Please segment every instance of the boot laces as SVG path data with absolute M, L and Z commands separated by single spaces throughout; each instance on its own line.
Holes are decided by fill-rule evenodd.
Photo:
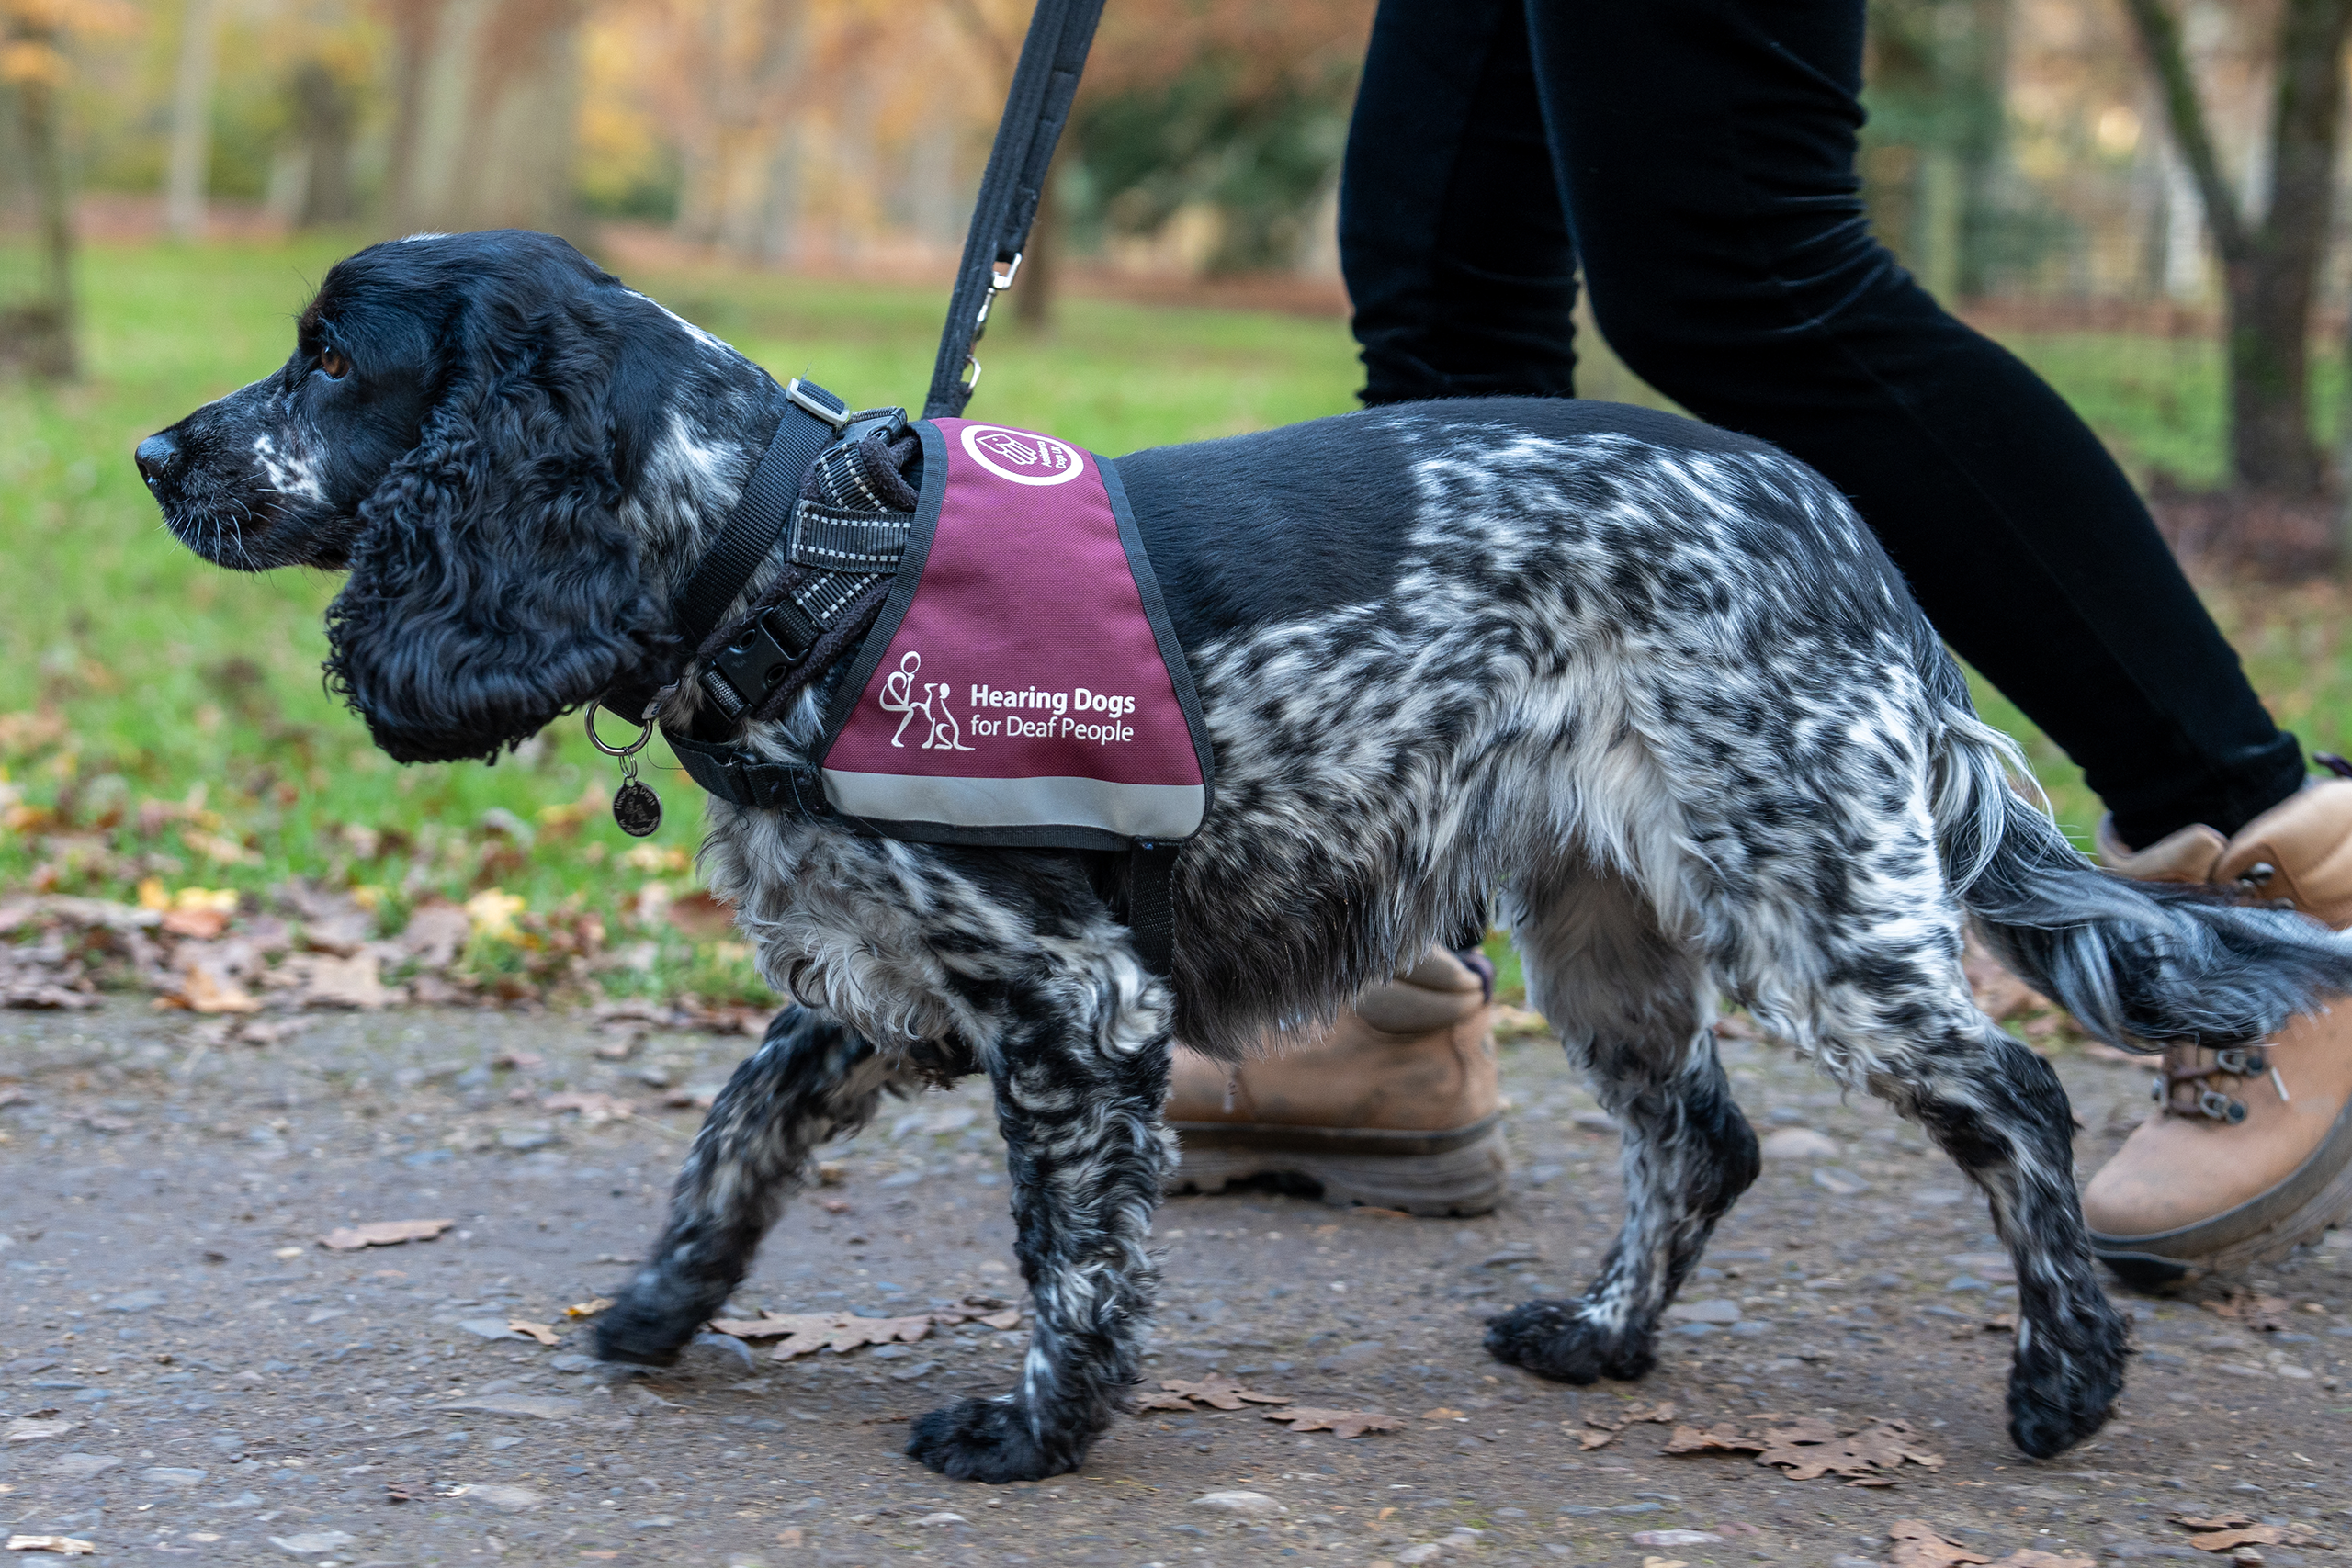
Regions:
M 2260 1044 L 2213 1050 L 2192 1046 L 2175 1047 L 2166 1052 L 2151 1089 L 2164 1114 L 2204 1119 L 2227 1124 L 2242 1122 L 2248 1113 L 2245 1101 L 2224 1091 L 2240 1081 L 2265 1075 L 2270 1077 L 2283 1102 L 2290 1099 L 2282 1077 Z M 2227 1080 L 2220 1089 L 2209 1080 Z

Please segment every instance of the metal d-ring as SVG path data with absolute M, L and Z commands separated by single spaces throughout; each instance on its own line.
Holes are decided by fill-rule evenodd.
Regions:
M 602 740 L 594 724 L 601 702 L 591 700 L 585 711 L 586 734 L 593 746 L 605 755 L 625 760 L 633 756 L 648 745 L 654 728 L 653 723 L 649 720 L 640 725 L 641 732 L 633 742 L 623 748 L 616 748 Z

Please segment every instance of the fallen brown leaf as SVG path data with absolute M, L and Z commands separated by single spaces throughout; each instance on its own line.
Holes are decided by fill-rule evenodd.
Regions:
M 197 907 L 185 908 L 174 908 L 162 912 L 159 923 L 161 929 L 170 934 L 207 941 L 216 939 L 225 931 L 231 920 L 231 912 L 215 908 Z
M 2278 1545 L 2300 1546 L 2321 1544 L 2320 1538 L 2298 1526 L 2253 1525 L 2245 1528 L 2233 1528 L 2189 1535 L 2189 1546 L 2210 1552 L 2230 1551 L 2245 1545 Z
M 552 1347 L 560 1342 L 559 1337 L 550 1325 L 519 1318 L 509 1318 L 507 1325 L 510 1330 L 526 1335 L 545 1346 Z
M 1897 1470 L 1907 1461 L 1931 1469 L 1942 1467 L 1944 1458 L 1928 1448 L 1908 1422 L 1879 1420 L 1864 1427 L 1844 1431 L 1819 1418 L 1805 1418 L 1764 1431 L 1769 1447 L 1758 1455 L 1757 1463 L 1782 1468 L 1792 1480 L 1811 1480 L 1828 1473 L 1855 1480 Z
M 1136 1403 L 1136 1412 L 1163 1411 L 1191 1412 L 1193 1408 L 1190 1401 L 1182 1395 L 1162 1391 L 1155 1391 L 1138 1394 Z
M 2257 1332 L 2279 1332 L 2290 1325 L 2290 1304 L 2287 1300 L 2242 1288 L 2233 1288 L 2221 1299 L 2201 1303 L 2205 1309 L 2225 1318 L 2240 1322 L 2245 1326 Z
M 288 966 L 305 982 L 301 1000 L 308 1005 L 377 1010 L 402 998 L 399 993 L 382 985 L 378 959 L 373 953 L 362 952 L 342 958 L 324 953 L 305 953 L 289 960 Z
M 716 900 L 707 892 L 697 890 L 673 897 L 668 906 L 665 915 L 670 924 L 691 938 L 707 941 L 728 937 L 734 932 L 735 906 Z
M 902 1318 L 867 1319 L 846 1314 L 806 1314 L 786 1319 L 765 1318 L 757 1321 L 765 1326 L 781 1321 L 788 1324 L 785 1337 L 773 1353 L 775 1359 L 786 1360 L 828 1348 L 841 1354 L 866 1346 L 897 1342 L 914 1343 L 928 1336 L 933 1323 L 927 1314 Z M 722 1332 L 729 1332 L 725 1326 L 715 1325 Z
M 1955 1568 L 1960 1565 L 1989 1563 L 1991 1560 L 1941 1536 L 1925 1521 L 1917 1519 L 1897 1519 L 1889 1528 L 1891 1545 L 1885 1568 Z
M 571 1304 L 564 1309 L 564 1315 L 569 1318 L 579 1318 L 592 1316 L 610 1307 L 614 1303 L 611 1298 L 597 1297 L 585 1302 Z
M 319 1245 L 334 1250 L 356 1250 L 368 1247 L 400 1245 L 407 1242 L 434 1239 L 456 1224 L 453 1219 L 409 1220 L 375 1222 L 337 1228 L 320 1238 Z
M 1585 1426 L 1598 1430 L 1578 1432 L 1577 1436 L 1582 1449 L 1588 1451 L 1605 1446 L 1630 1425 L 1645 1421 L 1667 1424 L 1673 1422 L 1677 1407 L 1673 1401 L 1664 1401 L 1654 1404 L 1643 1402 L 1628 1403 L 1615 1411 L 1585 1416 Z
M 1198 1380 L 1171 1379 L 1161 1381 L 1160 1387 L 1182 1397 L 1221 1410 L 1238 1410 L 1247 1403 L 1267 1404 L 1289 1404 L 1291 1398 L 1250 1390 L 1220 1372 L 1212 1372 Z
M 1586 1425 L 1615 1432 L 1637 1422 L 1672 1423 L 1678 1407 L 1672 1400 L 1653 1404 L 1636 1401 L 1628 1403 L 1614 1410 L 1587 1415 L 1584 1418 Z
M 1425 1420 L 1441 1421 L 1451 1420 L 1459 1421 L 1466 1419 L 1465 1412 L 1440 1405 L 1423 1413 L 1420 1418 Z
M 415 908 L 399 941 L 422 967 L 446 970 L 462 952 L 471 938 L 471 920 L 462 907 L 444 902 L 432 902 Z
M 1669 1455 L 1693 1453 L 1758 1453 L 1770 1446 L 1763 1439 L 1740 1433 L 1728 1421 L 1720 1421 L 1711 1427 L 1703 1429 L 1690 1425 L 1679 1425 L 1661 1452 Z
M 262 1004 L 260 1000 L 232 983 L 202 967 L 194 967 L 183 972 L 181 990 L 177 998 L 164 998 L 164 1001 L 176 1000 L 179 1006 L 199 1014 L 249 1013 L 260 1010 Z
M 1286 1410 L 1271 1410 L 1262 1413 L 1264 1419 L 1288 1423 L 1293 1432 L 1329 1430 L 1340 1438 L 1353 1438 L 1369 1432 L 1401 1430 L 1405 1423 L 1401 1418 L 1376 1412 L 1296 1407 Z
M 2256 1522 L 2252 1516 L 2240 1512 L 2233 1512 L 2209 1517 L 2199 1517 L 2178 1513 L 2167 1516 L 2168 1521 L 2192 1530 L 2213 1530 L 2249 1526 Z

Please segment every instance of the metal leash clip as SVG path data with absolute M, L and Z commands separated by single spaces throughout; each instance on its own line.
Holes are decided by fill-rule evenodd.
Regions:
M 613 798 L 612 808 L 616 824 L 630 836 L 644 839 L 659 829 L 662 818 L 662 808 L 657 794 L 639 779 L 638 754 L 649 744 L 655 728 L 654 715 L 663 699 L 657 695 L 639 722 L 641 733 L 626 747 L 616 747 L 603 740 L 594 723 L 601 703 L 592 699 L 585 711 L 585 729 L 592 745 L 599 751 L 618 760 L 623 782 Z
M 990 311 L 997 297 L 1012 288 L 1020 269 L 1024 253 L 1016 253 L 1001 271 L 991 270 L 989 293 L 984 297 L 975 318 L 975 329 L 971 343 L 974 347 L 984 334 Z M 971 348 L 967 347 L 964 368 L 968 374 L 960 382 L 967 396 L 978 383 L 983 368 Z

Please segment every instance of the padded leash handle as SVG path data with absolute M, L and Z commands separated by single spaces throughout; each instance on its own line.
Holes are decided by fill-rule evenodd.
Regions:
M 1038 0 L 1013 76 L 1008 100 L 982 180 L 923 411 L 924 419 L 960 416 L 977 383 L 979 367 L 972 354 L 996 295 L 1012 286 L 1042 195 L 1052 157 L 1065 125 L 1102 9 L 1103 0 Z

